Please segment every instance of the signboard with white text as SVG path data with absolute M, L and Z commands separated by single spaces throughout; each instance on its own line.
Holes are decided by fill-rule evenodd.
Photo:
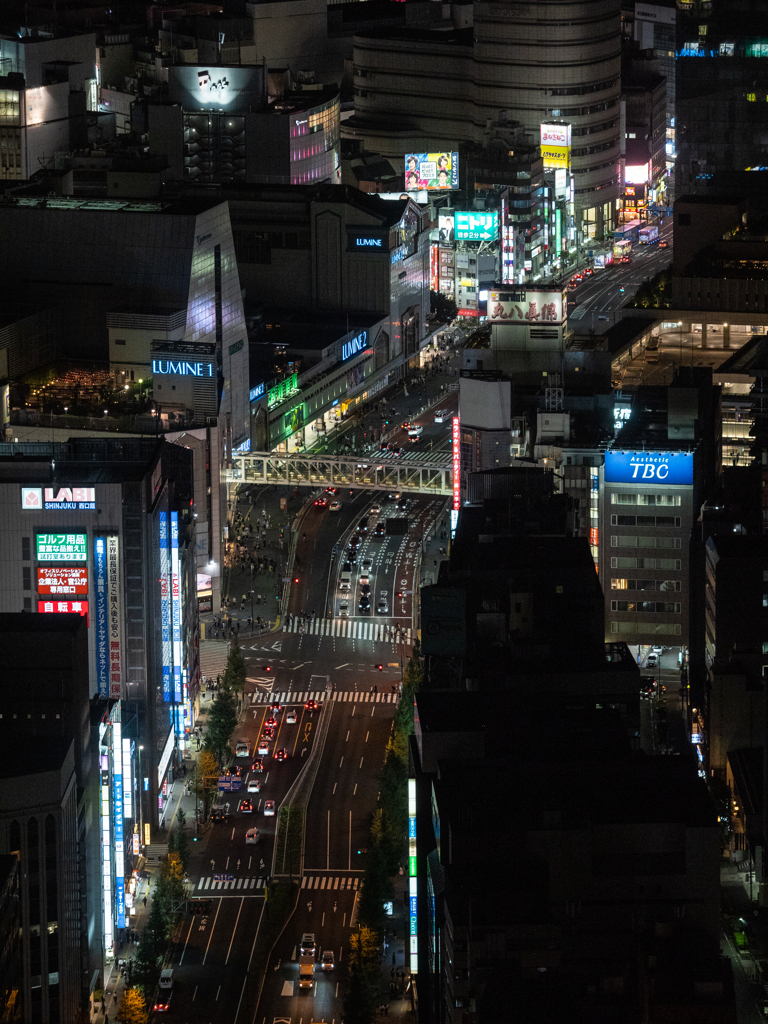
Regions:
M 95 510 L 95 489 L 88 487 L 57 487 L 50 488 L 30 487 L 21 487 L 21 502 L 23 508 L 34 510 Z
M 120 697 L 122 693 L 121 621 L 121 600 L 118 545 L 118 537 L 110 534 L 107 538 L 107 621 L 109 652 L 110 697 Z
M 88 593 L 88 569 L 84 567 L 49 567 L 37 566 L 37 589 L 39 594 L 49 596 L 84 595 Z
M 87 539 L 85 533 L 71 533 L 44 534 L 38 533 L 36 537 L 36 554 L 38 562 L 87 562 Z
M 457 511 L 460 507 L 460 421 L 459 417 L 453 417 L 452 426 L 452 459 L 453 491 L 453 509 Z
M 559 123 L 540 123 L 540 147 L 545 170 L 570 167 L 571 145 L 571 125 Z
M 561 324 L 564 313 L 563 293 L 558 291 L 541 291 L 522 287 L 518 289 L 489 291 L 487 307 L 488 321 L 492 323 L 510 323 L 535 325 L 542 324 Z
M 605 457 L 604 479 L 606 483 L 623 484 L 649 484 L 662 483 L 668 485 L 693 485 L 693 454 L 684 452 L 664 452 L 658 451 L 648 452 L 606 451 Z
M 96 665 L 97 683 L 100 696 L 106 699 L 109 695 L 109 666 L 107 624 L 107 560 L 106 537 L 100 536 L 95 538 L 94 543 L 95 612 L 95 629 Z

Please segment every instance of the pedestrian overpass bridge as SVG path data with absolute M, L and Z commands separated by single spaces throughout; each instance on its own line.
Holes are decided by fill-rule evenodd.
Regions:
M 371 456 L 345 456 L 255 452 L 232 455 L 232 468 L 226 472 L 225 482 L 235 484 L 244 483 L 315 487 L 331 486 L 449 496 L 453 493 L 453 478 L 450 452 L 417 452 L 413 451 L 395 458 L 391 452 L 378 452 Z

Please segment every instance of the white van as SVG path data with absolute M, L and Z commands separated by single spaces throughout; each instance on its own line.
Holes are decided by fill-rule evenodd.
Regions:
M 341 592 L 349 592 L 351 589 L 351 581 L 352 575 L 350 571 L 346 571 L 341 573 L 340 578 L 339 588 Z
M 161 971 L 159 983 L 159 988 L 166 990 L 172 989 L 173 985 L 173 970 L 170 968 L 166 968 Z

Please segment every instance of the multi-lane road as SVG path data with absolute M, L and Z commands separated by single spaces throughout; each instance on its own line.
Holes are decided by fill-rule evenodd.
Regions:
M 231 743 L 247 740 L 252 757 L 242 758 L 242 792 L 220 795 L 229 812 L 228 820 L 212 825 L 194 845 L 190 873 L 191 896 L 211 902 L 207 913 L 183 917 L 173 952 L 174 994 L 168 1018 L 193 1024 L 249 1024 L 279 1021 L 341 1020 L 340 967 L 345 963 L 357 892 L 363 875 L 370 819 L 376 800 L 379 776 L 397 702 L 403 664 L 410 653 L 414 592 L 418 586 L 422 542 L 445 522 L 446 500 L 423 496 L 410 497 L 403 503 L 382 493 L 346 490 L 326 495 L 329 505 L 310 505 L 301 519 L 288 607 L 291 618 L 280 631 L 243 643 L 249 683 L 245 710 Z M 276 817 L 264 816 L 265 801 L 274 801 L 276 811 L 312 753 L 321 720 L 327 727 L 308 804 L 303 854 L 292 863 L 301 886 L 295 912 L 279 940 L 262 986 L 251 964 L 264 903 L 264 878 L 283 867 L 273 863 Z M 312 990 L 299 990 L 298 942 L 307 930 L 316 934 L 317 962 Z M 431 412 L 420 440 L 405 450 L 416 453 L 445 443 L 449 425 L 435 423 Z M 268 717 L 275 715 L 276 727 L 261 773 L 253 769 L 254 753 Z M 371 610 L 365 615 L 358 609 L 364 563 L 371 586 Z M 324 950 L 333 950 L 337 967 L 333 973 L 322 973 L 319 962 Z M 387 533 L 387 519 L 406 520 L 406 533 Z M 342 572 L 351 572 L 351 590 L 342 595 L 338 581 Z M 352 536 L 358 536 L 355 564 L 345 568 Z M 246 844 L 246 832 L 256 826 L 261 833 L 258 845 Z M 376 614 L 378 597 L 387 594 L 388 613 Z M 339 618 L 340 603 L 346 594 L 350 617 Z M 253 811 L 240 810 L 242 797 L 252 799 Z M 260 792 L 247 793 L 250 780 L 258 779 Z M 315 711 L 305 706 L 312 698 L 322 705 Z M 287 758 L 277 762 L 276 750 L 285 749 Z M 331 500 L 340 502 L 340 511 L 330 512 Z M 358 530 L 362 519 L 368 518 L 367 531 Z M 326 675 L 334 689 L 325 693 Z

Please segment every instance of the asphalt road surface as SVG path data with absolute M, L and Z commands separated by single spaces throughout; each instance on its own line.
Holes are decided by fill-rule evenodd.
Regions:
M 341 1020 L 339 966 L 345 962 L 356 897 L 364 868 L 370 816 L 375 804 L 379 776 L 392 723 L 403 666 L 410 653 L 409 636 L 422 542 L 447 516 L 447 501 L 426 496 L 409 497 L 402 509 L 383 494 L 347 490 L 339 493 L 340 512 L 314 505 L 303 519 L 297 547 L 298 563 L 288 602 L 293 621 L 284 631 L 242 641 L 249 683 L 247 707 L 232 741 L 247 740 L 252 755 L 275 700 L 281 704 L 263 772 L 252 771 L 253 756 L 241 758 L 243 791 L 220 796 L 229 806 L 229 820 L 214 825 L 194 844 L 190 872 L 191 896 L 211 900 L 208 914 L 184 917 L 174 947 L 174 993 L 167 1019 L 192 1024 L 254 1024 L 262 1021 Z M 266 799 L 279 805 L 312 750 L 319 714 L 304 707 L 311 693 L 324 697 L 329 725 L 308 807 L 303 872 L 298 907 L 278 943 L 259 998 L 259 982 L 248 973 L 264 901 L 264 878 L 271 869 L 276 818 L 263 815 Z M 338 574 L 350 538 L 366 515 L 370 526 L 360 537 L 347 622 L 325 613 L 339 611 Z M 371 595 L 385 591 L 390 599 L 387 615 L 357 613 L 363 558 L 371 558 Z M 298 943 L 304 931 L 315 932 L 318 958 L 312 990 L 299 990 Z M 408 533 L 374 538 L 375 523 L 395 517 L 408 520 Z M 434 423 L 433 417 L 413 451 L 446 439 L 448 426 Z M 335 952 L 336 972 L 324 974 L 318 962 L 325 949 Z M 318 694 L 311 676 L 330 677 L 335 692 Z M 258 845 L 245 844 L 245 832 L 255 826 L 262 832 Z M 251 813 L 239 809 L 243 796 L 253 801 Z M 259 793 L 246 793 L 252 778 L 260 781 Z M 297 616 L 316 614 L 301 630 Z M 388 631 L 397 624 L 404 630 L 395 639 Z M 278 763 L 274 753 L 285 748 L 287 759 Z

